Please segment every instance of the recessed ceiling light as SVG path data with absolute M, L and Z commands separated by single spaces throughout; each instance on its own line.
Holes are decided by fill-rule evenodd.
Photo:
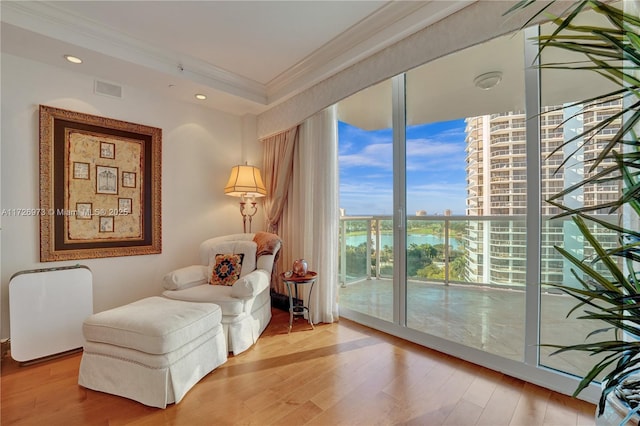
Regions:
M 475 86 L 483 90 L 488 90 L 494 87 L 500 83 L 502 78 L 502 72 L 498 71 L 494 71 L 496 72 L 491 72 L 480 75 L 475 78 L 474 81 Z
M 64 55 L 64 58 L 68 61 L 75 64 L 80 64 L 83 62 L 82 59 L 78 58 L 78 57 L 70 55 Z
M 196 93 L 195 98 L 199 100 L 203 100 L 207 99 L 207 96 L 203 94 L 197 94 Z

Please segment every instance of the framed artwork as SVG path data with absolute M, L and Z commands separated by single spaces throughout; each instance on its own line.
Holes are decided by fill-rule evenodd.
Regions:
M 96 166 L 96 194 L 118 194 L 118 167 Z
M 40 208 L 43 213 L 40 217 L 40 258 L 41 262 L 161 253 L 161 158 L 162 130 L 158 128 L 40 105 Z
M 100 158 L 113 159 L 115 159 L 115 147 L 116 147 L 115 143 L 101 142 L 100 145 Z
M 118 214 L 121 215 L 126 215 L 131 213 L 132 211 L 132 199 L 130 198 L 119 198 L 118 201 Z
M 73 178 L 76 179 L 90 179 L 89 172 L 89 163 L 78 162 L 74 162 L 73 165 Z
M 75 215 L 76 219 L 86 220 L 90 220 L 92 216 L 92 203 L 76 203 L 76 208 Z
M 100 216 L 99 219 L 99 232 L 114 232 L 114 216 Z
M 132 172 L 123 172 L 122 175 L 122 186 L 128 188 L 135 188 L 136 186 L 136 173 Z

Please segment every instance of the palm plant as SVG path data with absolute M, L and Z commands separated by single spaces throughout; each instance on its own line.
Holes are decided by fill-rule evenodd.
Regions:
M 563 143 L 558 150 L 577 142 L 582 146 L 596 143 L 595 135 L 613 133 L 595 160 L 585 160 L 584 171 L 588 171 L 580 182 L 554 195 L 548 201 L 562 212 L 555 217 L 571 217 L 585 241 L 595 254 L 589 258 L 581 259 L 562 247 L 555 247 L 572 266 L 572 272 L 579 285 L 553 285 L 578 300 L 569 314 L 580 311 L 579 318 L 600 321 L 604 326 L 590 333 L 587 337 L 603 336 L 604 332 L 614 331 L 614 339 L 565 346 L 549 345 L 556 349 L 554 354 L 578 350 L 596 356 L 598 360 L 580 382 L 574 393 L 574 397 L 604 373 L 598 415 L 603 414 L 608 394 L 614 391 L 621 396 L 633 394 L 640 398 L 640 380 L 630 380 L 640 372 L 640 274 L 640 234 L 637 224 L 640 213 L 640 146 L 636 132 L 640 122 L 640 18 L 610 4 L 595 0 L 574 1 L 560 17 L 549 15 L 547 11 L 556 1 L 546 2 L 537 10 L 527 24 L 546 14 L 555 27 L 553 33 L 538 37 L 539 50 L 554 48 L 581 55 L 583 60 L 564 63 L 548 63 L 540 65 L 543 69 L 588 70 L 615 84 L 615 89 L 601 95 L 573 103 L 569 107 L 583 108 L 584 104 L 600 104 L 614 100 L 622 102 L 622 110 Z M 609 202 L 577 208 L 568 206 L 563 200 L 586 187 L 619 182 L 621 187 L 618 199 Z M 605 248 L 593 231 L 594 226 L 604 227 L 618 235 L 618 245 L 613 248 Z M 592 26 L 579 23 L 578 14 L 590 10 L 606 18 L 609 26 Z M 602 220 L 602 210 L 612 213 L 622 213 L 633 220 L 625 220 L 625 225 Z M 539 5 L 533 0 L 523 0 L 514 5 L 507 13 Z M 632 408 L 628 417 L 640 409 L 633 398 L 626 398 Z M 624 338 L 625 332 L 634 338 Z

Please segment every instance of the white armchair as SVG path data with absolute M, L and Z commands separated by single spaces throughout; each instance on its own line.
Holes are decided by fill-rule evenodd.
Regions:
M 246 350 L 255 343 L 268 324 L 271 318 L 270 286 L 272 270 L 281 246 L 281 239 L 276 235 L 263 232 L 243 234 L 234 234 L 205 240 L 200 246 L 200 254 L 201 264 L 184 267 L 166 274 L 163 281 L 165 290 L 162 296 L 176 300 L 214 303 L 222 308 L 222 324 L 227 341 L 227 349 L 236 355 Z M 235 273 L 235 265 L 220 264 L 222 258 L 227 259 L 228 255 L 241 255 L 241 265 L 237 280 L 226 275 Z M 223 279 L 224 284 L 212 284 L 212 276 L 214 283 L 218 281 L 221 274 L 225 275 Z

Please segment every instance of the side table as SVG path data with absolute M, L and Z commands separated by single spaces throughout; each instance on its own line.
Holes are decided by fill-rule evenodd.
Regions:
M 298 276 L 294 274 L 287 276 L 285 272 L 280 274 L 281 278 L 286 285 L 289 297 L 289 311 L 290 315 L 289 326 L 289 333 L 291 332 L 294 316 L 304 316 L 305 311 L 307 312 L 309 323 L 314 330 L 314 326 L 311 318 L 311 314 L 309 309 L 313 287 L 317 278 L 317 273 L 309 270 L 305 276 Z M 298 285 L 303 285 L 310 284 L 309 297 L 306 307 L 303 302 L 294 304 L 294 301 L 291 286 L 293 283 L 295 291 L 295 299 L 298 300 Z

